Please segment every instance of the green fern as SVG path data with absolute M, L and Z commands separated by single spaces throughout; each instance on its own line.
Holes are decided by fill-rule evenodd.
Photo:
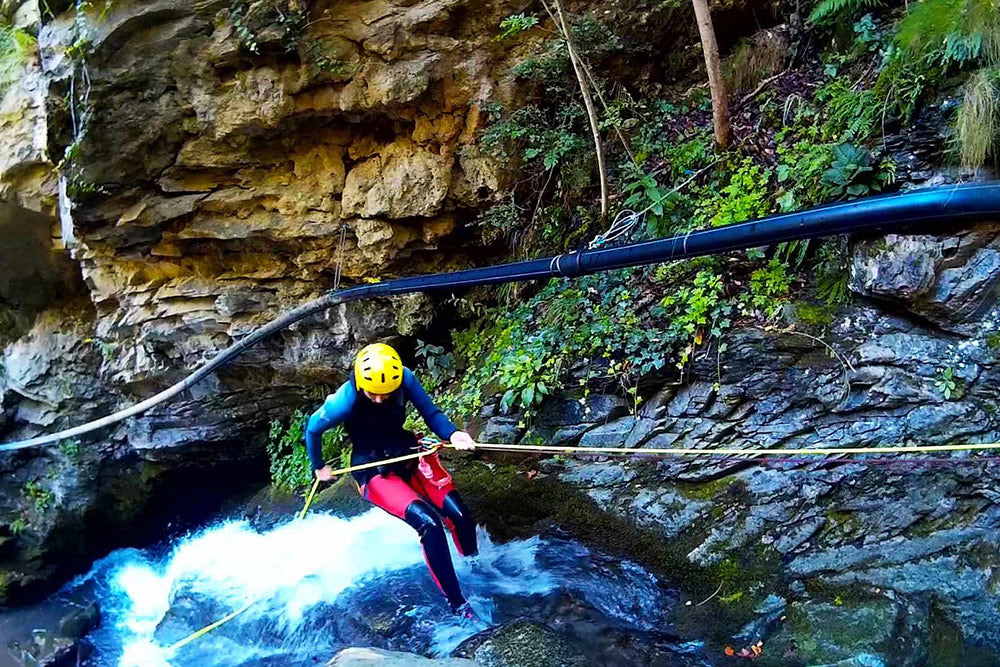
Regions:
M 37 39 L 26 31 L 8 24 L 0 24 L 0 94 L 4 93 L 7 89 L 19 80 L 23 67 L 30 57 L 37 49 Z
M 870 10 L 875 8 L 882 4 L 882 0 L 822 0 L 813 9 L 808 20 L 815 25 L 824 25 L 832 23 L 842 16 L 853 14 L 863 9 Z
M 872 136 L 880 125 L 883 108 L 873 90 L 853 90 L 848 83 L 841 79 L 836 79 L 817 91 L 817 99 L 823 102 L 827 118 L 823 128 L 824 136 L 862 143 Z
M 911 57 L 920 58 L 945 66 L 951 65 L 964 66 L 984 61 L 989 64 L 997 64 L 1000 59 L 1000 14 L 993 0 L 924 0 L 912 5 L 904 18 L 900 22 L 896 38 L 897 47 L 910 53 Z

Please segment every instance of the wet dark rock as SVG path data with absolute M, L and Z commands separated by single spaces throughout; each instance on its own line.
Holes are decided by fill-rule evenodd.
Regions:
M 33 633 L 31 641 L 23 644 L 15 643 L 8 647 L 9 652 L 16 664 L 25 667 L 67 667 L 78 664 L 78 656 L 85 658 L 88 652 L 86 645 L 71 638 L 58 635 L 45 630 L 38 630 Z
M 59 634 L 65 637 L 77 639 L 83 637 L 92 630 L 97 627 L 101 619 L 99 606 L 95 603 L 81 607 L 67 614 L 60 620 L 59 627 Z
M 887 599 L 867 603 L 841 602 L 810 602 L 792 606 L 788 611 L 786 620 L 779 631 L 765 643 L 771 664 L 778 664 L 777 657 L 784 664 L 841 664 L 841 661 L 862 660 L 860 664 L 877 665 L 889 664 L 882 656 L 895 655 L 897 647 L 897 621 L 901 611 L 898 605 Z M 913 655 L 891 664 L 906 665 L 920 664 L 919 655 Z
M 948 330 L 967 335 L 974 335 L 983 315 L 996 305 L 996 288 L 1000 280 L 1000 238 L 995 224 L 984 224 L 951 236 L 920 236 L 888 235 L 883 238 L 858 243 L 853 251 L 850 287 L 859 294 L 889 299 L 901 303 L 908 309 Z
M 511 444 L 516 442 L 523 435 L 525 428 L 519 425 L 520 419 L 517 417 L 492 417 L 488 421 L 482 431 L 478 436 L 478 440 L 488 443 Z
M 349 648 L 340 652 L 326 664 L 326 667 L 467 667 L 473 667 L 477 664 L 469 660 L 457 658 L 430 659 L 415 654 L 372 648 Z
M 627 416 L 587 431 L 580 440 L 580 447 L 622 447 L 636 424 L 636 418 Z
M 743 458 L 671 458 L 650 462 L 618 458 L 548 463 L 544 469 L 622 520 L 654 531 L 678 553 L 667 577 L 704 576 L 704 599 L 723 586 L 707 607 L 722 615 L 741 605 L 759 608 L 770 594 L 787 600 L 789 622 L 778 627 L 763 611 L 747 628 L 765 642 L 767 664 L 936 664 L 932 656 L 959 655 L 970 664 L 995 664 L 1000 658 L 990 638 L 1000 635 L 994 572 L 999 568 L 1000 476 L 992 462 L 968 453 L 902 456 L 882 455 L 837 461 L 788 453 L 769 463 Z M 743 330 L 730 333 L 719 369 L 715 359 L 696 360 L 684 386 L 666 385 L 638 409 L 638 414 L 585 430 L 580 443 L 648 448 L 780 448 L 785 449 L 1000 441 L 1000 352 L 997 289 L 1000 278 L 1000 227 L 981 224 L 948 237 L 926 235 L 896 236 L 856 244 L 851 288 L 871 299 L 840 310 L 817 334 L 824 342 L 789 333 Z M 680 624 L 705 612 L 686 607 L 676 613 Z M 941 379 L 947 367 L 956 386 L 946 398 Z M 728 643 L 750 645 L 749 637 L 731 637 Z M 825 342 L 845 361 L 831 356 Z
M 462 644 L 456 651 L 456 655 L 471 658 L 478 664 L 488 667 L 581 667 L 590 663 L 587 656 L 582 653 L 568 641 L 546 627 L 530 621 L 517 621 L 479 635 Z
M 568 398 L 555 397 L 544 402 L 536 418 L 536 423 L 539 428 L 585 423 L 600 423 L 616 419 L 627 412 L 627 402 L 618 396 L 601 394 L 590 394 L 584 400 Z

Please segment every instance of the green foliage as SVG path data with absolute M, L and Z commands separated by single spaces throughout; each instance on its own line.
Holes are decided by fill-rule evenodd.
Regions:
M 951 65 L 964 66 L 986 58 L 995 61 L 1000 54 L 1000 13 L 994 0 L 923 0 L 912 4 L 899 25 L 895 42 L 913 58 L 921 58 L 929 64 L 944 67 Z
M 263 40 L 273 41 L 287 54 L 298 53 L 312 76 L 321 75 L 337 76 L 347 72 L 347 65 L 327 42 L 307 36 L 307 30 L 310 24 L 307 7 L 302 3 L 285 0 L 230 0 L 228 14 L 237 38 L 243 48 L 253 54 L 260 54 Z
M 520 224 L 520 211 L 512 196 L 510 196 L 480 212 L 475 221 L 476 225 L 482 228 L 483 240 L 487 243 L 492 243 L 500 239 L 508 237 Z
M 41 487 L 36 481 L 33 480 L 26 483 L 24 489 L 24 494 L 25 498 L 32 506 L 37 516 L 40 515 L 50 506 L 54 499 L 52 492 Z
M 943 77 L 944 69 L 933 65 L 930 59 L 913 57 L 908 51 L 897 49 L 893 53 L 885 67 L 881 71 L 874 87 L 874 93 L 882 109 L 882 116 L 897 116 L 905 120 L 911 118 L 919 103 L 927 90 L 932 89 L 939 84 Z
M 417 340 L 415 355 L 417 359 L 421 361 L 427 372 L 423 376 L 425 385 L 429 389 L 437 388 L 445 380 L 449 377 L 454 368 L 454 356 L 452 352 L 445 352 L 443 347 L 433 345 Z
M 682 286 L 659 301 L 660 314 L 666 318 L 669 323 L 667 334 L 668 338 L 674 341 L 687 343 L 680 353 L 677 365 L 682 368 L 689 359 L 693 346 L 704 335 L 706 328 L 711 336 L 718 337 L 730 326 L 731 322 L 728 318 L 732 311 L 732 306 L 722 299 L 723 291 L 722 278 L 712 269 L 702 269 L 696 275 L 691 285 Z
M 762 217 L 769 212 L 769 173 L 749 159 L 744 159 L 734 171 L 728 183 L 714 196 L 706 197 L 696 215 L 696 220 L 701 224 L 707 223 L 713 227 L 728 225 Z
M 544 111 L 538 107 L 529 105 L 516 111 L 506 119 L 490 126 L 482 137 L 482 144 L 495 154 L 502 153 L 511 146 L 520 147 L 523 158 L 528 162 L 540 161 L 545 170 L 551 169 L 573 153 L 586 145 L 581 136 L 573 130 L 574 122 L 583 114 L 576 105 L 569 105 L 556 113 L 555 124 L 550 124 Z
M 823 136 L 826 138 L 863 143 L 871 137 L 882 123 L 885 111 L 884 107 L 879 104 L 874 90 L 856 90 L 841 78 L 837 78 L 818 89 L 816 95 L 817 101 L 824 105 L 826 120 L 823 126 Z
M 830 197 L 843 198 L 847 196 L 860 196 L 880 191 L 884 183 L 891 182 L 895 167 L 880 172 L 873 167 L 870 152 L 849 142 L 835 146 L 833 153 L 834 157 L 831 167 L 823 173 L 822 182 L 827 186 Z
M 23 68 L 28 61 L 37 51 L 37 40 L 33 35 L 21 29 L 8 24 L 0 24 L 0 94 L 2 94 L 20 79 Z
M 672 193 L 661 187 L 656 177 L 648 173 L 639 166 L 630 161 L 623 164 L 625 179 L 622 185 L 623 190 L 627 196 L 624 207 L 637 211 L 646 211 L 656 218 L 662 217 L 666 206 L 670 206 L 668 200 Z
M 15 536 L 22 534 L 28 528 L 28 521 L 23 517 L 18 517 L 11 521 L 8 527 L 11 534 Z
M 788 212 L 819 203 L 825 200 L 826 192 L 821 180 L 823 173 L 830 165 L 832 158 L 832 145 L 821 140 L 821 130 L 817 124 L 802 125 L 797 123 L 786 127 L 779 132 L 776 137 L 779 162 L 775 171 L 777 183 L 780 189 L 777 201 L 781 212 Z
M 843 17 L 851 16 L 864 10 L 876 8 L 881 4 L 881 0 L 821 0 L 810 13 L 808 19 L 812 23 L 819 25 L 828 25 Z
M 673 341 L 648 326 L 633 307 L 634 289 L 632 284 L 638 272 L 619 271 L 570 281 L 553 280 L 531 299 L 497 312 L 487 321 L 454 337 L 456 355 L 464 370 L 460 384 L 445 402 L 464 414 L 472 414 L 480 408 L 487 396 L 501 395 L 504 411 L 522 410 L 529 417 L 532 410 L 552 388 L 564 381 L 569 368 L 580 361 L 606 368 L 615 367 L 617 375 L 640 374 L 666 365 L 668 351 Z
M 252 53 L 259 53 L 259 49 L 257 41 L 257 36 L 248 25 L 244 15 L 245 9 L 245 3 L 238 0 L 234 0 L 230 5 L 229 12 L 229 17 L 235 32 L 242 46 Z
M 305 448 L 304 434 L 308 415 L 301 410 L 296 410 L 285 423 L 277 419 L 271 422 L 266 450 L 270 461 L 271 483 L 279 489 L 291 491 L 311 483 L 314 478 Z M 341 467 L 349 465 L 351 453 L 351 448 L 342 425 L 324 432 L 322 439 L 322 448 L 324 462 L 339 461 Z
M 958 111 L 955 124 L 956 140 L 961 163 L 965 166 L 975 168 L 983 166 L 989 157 L 997 158 L 1000 141 L 1000 69 L 985 68 L 973 74 L 964 87 L 964 100 Z
M 60 441 L 58 445 L 58 449 L 65 457 L 72 459 L 77 459 L 80 455 L 81 441 L 77 438 L 73 438 Z
M 502 41 L 525 32 L 538 25 L 538 18 L 533 16 L 528 16 L 523 13 L 519 13 L 508 17 L 502 20 L 500 24 L 501 33 L 494 39 L 497 41 Z
M 744 314 L 762 313 L 769 319 L 775 317 L 781 308 L 783 299 L 788 293 L 790 286 L 791 279 L 784 264 L 777 259 L 772 259 L 767 266 L 756 270 L 752 273 L 748 291 L 739 296 L 738 301 L 740 312 Z
M 950 400 L 956 391 L 957 384 L 954 375 L 954 369 L 950 366 L 938 370 L 939 371 L 935 385 L 942 393 L 946 400 Z
M 848 283 L 848 275 L 846 243 L 841 239 L 837 241 L 825 241 L 817 253 L 815 274 L 816 290 L 817 296 L 825 302 L 827 306 L 834 307 L 844 305 L 850 302 L 850 293 Z

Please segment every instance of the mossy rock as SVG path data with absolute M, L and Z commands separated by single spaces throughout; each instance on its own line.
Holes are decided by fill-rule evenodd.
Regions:
M 760 662 L 764 665 L 802 664 L 828 664 L 855 659 L 861 656 L 870 656 L 888 665 L 888 656 L 893 650 L 894 631 L 899 613 L 898 606 L 887 600 L 875 600 L 866 602 L 844 601 L 837 598 L 831 602 L 807 602 L 789 608 L 786 621 L 777 634 L 766 643 L 766 659 Z
M 565 638 L 545 627 L 529 621 L 516 621 L 474 637 L 459 646 L 454 654 L 460 657 L 471 658 L 484 667 L 581 667 L 591 663 L 582 652 Z
M 354 479 L 349 476 L 343 476 L 331 485 L 319 491 L 310 507 L 310 511 L 327 511 L 343 517 L 351 517 L 359 515 L 371 509 L 372 505 L 361 497 Z

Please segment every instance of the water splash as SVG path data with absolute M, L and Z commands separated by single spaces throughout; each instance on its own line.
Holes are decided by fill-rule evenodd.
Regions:
M 123 666 L 293 664 L 332 655 L 338 649 L 351 644 L 373 644 L 439 655 L 449 654 L 460 642 L 490 626 L 504 600 L 538 600 L 566 586 L 587 588 L 589 551 L 570 542 L 535 538 L 496 545 L 481 531 L 479 556 L 466 560 L 453 553 L 460 581 L 481 620 L 470 622 L 453 617 L 427 572 L 417 537 L 408 525 L 376 509 L 350 520 L 319 513 L 259 533 L 246 521 L 225 521 L 188 536 L 169 549 L 142 551 L 128 548 L 110 554 L 70 587 L 89 587 L 101 602 L 104 623 L 91 637 L 99 663 Z M 188 633 L 249 603 L 253 604 L 233 621 L 174 653 L 167 648 Z

